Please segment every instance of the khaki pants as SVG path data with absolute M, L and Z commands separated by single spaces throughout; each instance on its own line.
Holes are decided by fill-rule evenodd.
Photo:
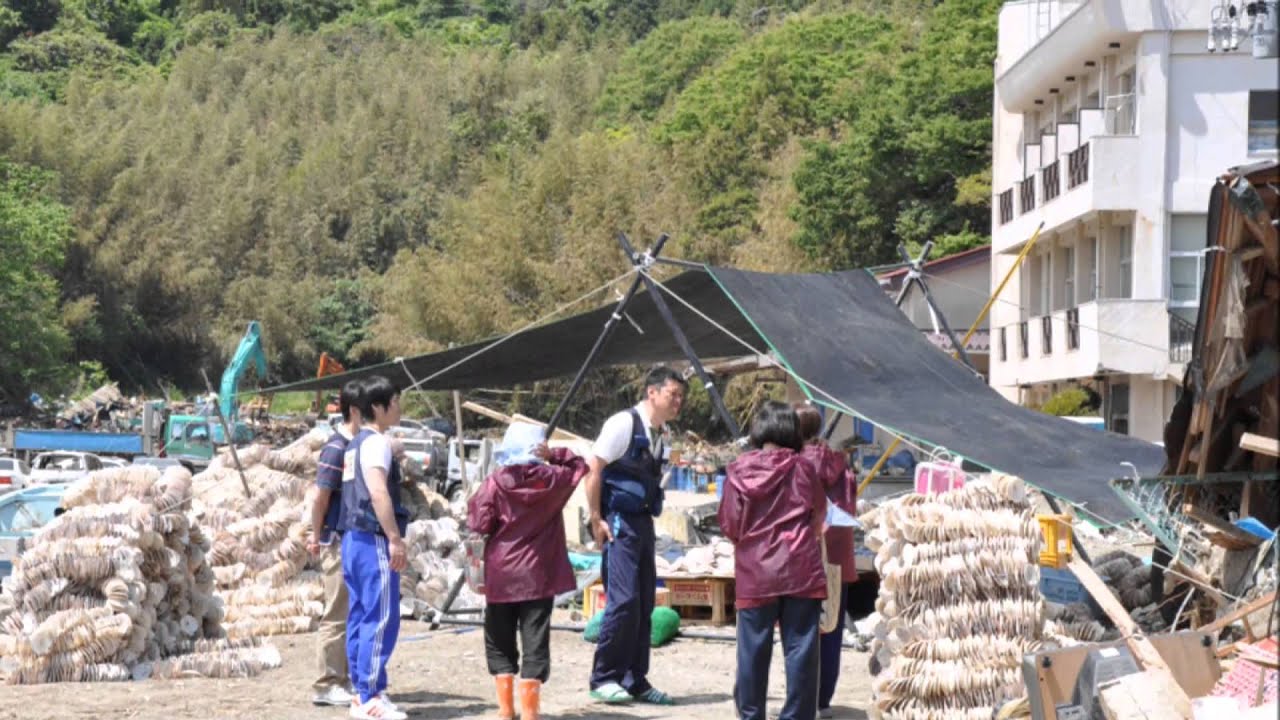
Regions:
M 319 623 L 317 653 L 320 676 L 314 684 L 315 691 L 322 692 L 333 686 L 348 688 L 350 683 L 348 668 L 346 642 L 346 629 L 348 609 L 348 593 L 344 579 L 340 553 L 340 544 L 336 538 L 333 543 L 320 549 L 321 569 L 325 595 L 325 607 Z

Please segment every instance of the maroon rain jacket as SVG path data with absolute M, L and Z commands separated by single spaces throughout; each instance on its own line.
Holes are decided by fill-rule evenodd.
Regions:
M 720 528 L 735 545 L 736 605 L 740 608 L 760 607 L 782 596 L 822 599 L 826 597 L 826 581 L 821 559 L 820 534 L 825 515 L 825 494 L 811 463 L 790 449 L 750 450 L 728 465 L 726 486 L 718 513 Z
M 813 443 L 803 447 L 802 456 L 812 464 L 830 502 L 851 515 L 856 514 L 856 481 L 843 455 L 822 443 Z M 854 552 L 854 528 L 832 527 L 824 531 L 828 562 L 841 566 L 842 583 L 855 582 L 857 574 Z
M 485 548 L 485 595 L 489 603 L 512 603 L 548 598 L 576 588 L 576 580 L 568 558 L 562 510 L 588 469 L 585 460 L 564 448 L 553 449 L 548 464 L 526 464 L 501 467 L 490 475 L 469 502 L 467 524 L 471 531 L 489 536 Z

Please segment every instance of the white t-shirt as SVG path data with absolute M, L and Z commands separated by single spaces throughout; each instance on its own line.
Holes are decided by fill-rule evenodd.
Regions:
M 608 418 L 593 446 L 592 453 L 606 463 L 611 463 L 623 457 L 631 441 L 633 423 L 630 411 L 622 411 Z M 655 458 L 662 459 L 664 451 L 661 428 L 653 428 L 650 416 L 642 402 L 633 408 L 638 412 L 648 434 L 651 451 Z
M 367 478 L 373 469 L 381 469 L 385 474 L 389 472 L 392 465 L 392 452 L 390 444 L 386 436 L 375 430 L 373 434 L 366 437 L 359 446 L 360 466 L 361 473 Z M 354 480 L 355 469 L 354 463 L 348 459 L 344 464 L 344 476 L 348 475 Z M 354 455 L 356 448 L 352 447 L 348 452 L 348 458 Z M 367 426 L 363 429 L 374 429 Z

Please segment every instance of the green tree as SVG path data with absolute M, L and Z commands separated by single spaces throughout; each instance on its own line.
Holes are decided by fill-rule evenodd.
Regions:
M 919 43 L 903 56 L 891 82 L 873 89 L 850 114 L 841 140 L 813 143 L 810 157 L 795 174 L 799 198 L 792 214 L 800 226 L 795 242 L 812 257 L 828 267 L 840 268 L 889 261 L 899 240 L 917 246 L 927 240 L 950 236 L 953 248 L 973 244 L 989 230 L 990 109 L 992 100 L 991 64 L 994 56 L 998 0 L 946 0 L 928 12 Z
M 33 390 L 43 391 L 64 376 L 71 341 L 59 318 L 59 287 L 54 275 L 62 261 L 64 251 L 72 236 L 69 210 L 57 201 L 53 193 L 54 179 L 51 173 L 35 168 L 0 160 L 0 397 L 8 401 L 22 400 Z

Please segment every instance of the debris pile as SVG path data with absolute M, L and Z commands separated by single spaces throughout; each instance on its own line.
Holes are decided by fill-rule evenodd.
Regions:
M 876 609 L 881 616 L 871 648 L 882 670 L 873 685 L 876 713 L 887 720 L 934 717 L 990 719 L 994 708 L 1024 693 L 1019 665 L 1023 656 L 1041 646 L 1043 604 L 1038 587 L 1041 534 L 1021 480 L 1004 475 L 972 481 L 962 489 L 935 496 L 913 494 L 880 506 L 861 519 L 871 529 L 866 540 L 877 553 L 875 564 L 882 582 Z
M 411 605 L 411 599 L 416 599 L 437 610 L 441 610 L 451 589 L 465 571 L 467 559 L 459 521 L 447 515 L 440 515 L 427 519 L 415 520 L 408 525 L 406 536 L 408 567 L 401 575 L 401 588 L 402 604 Z M 470 587 L 463 585 L 450 607 L 454 609 L 475 609 L 484 607 L 484 597 L 473 592 Z
M 657 575 L 661 577 L 682 575 L 730 577 L 734 577 L 734 545 L 724 538 L 718 538 L 706 545 L 684 547 L 672 542 L 664 553 L 660 547 L 656 562 Z
M 310 559 L 306 547 L 310 519 L 306 496 L 314 477 L 319 450 L 329 434 L 317 430 L 278 450 L 259 444 L 237 450 L 250 493 L 247 497 L 233 459 L 226 452 L 215 459 L 207 470 L 194 477 L 193 515 L 211 539 L 210 560 L 218 594 L 225 607 L 224 627 L 229 638 L 239 638 L 313 631 L 323 610 L 323 587 L 316 572 L 306 570 Z
M 29 550 L 20 557 L 0 599 L 0 677 L 10 684 L 141 679 L 196 674 L 211 677 L 247 676 L 280 663 L 275 648 L 230 644 L 222 639 L 222 604 L 213 594 L 215 575 L 208 561 L 212 542 L 186 514 L 192 495 L 192 475 L 181 467 L 167 468 L 163 474 L 150 466 L 98 471 L 69 489 L 62 500 L 67 511 L 39 531 Z

